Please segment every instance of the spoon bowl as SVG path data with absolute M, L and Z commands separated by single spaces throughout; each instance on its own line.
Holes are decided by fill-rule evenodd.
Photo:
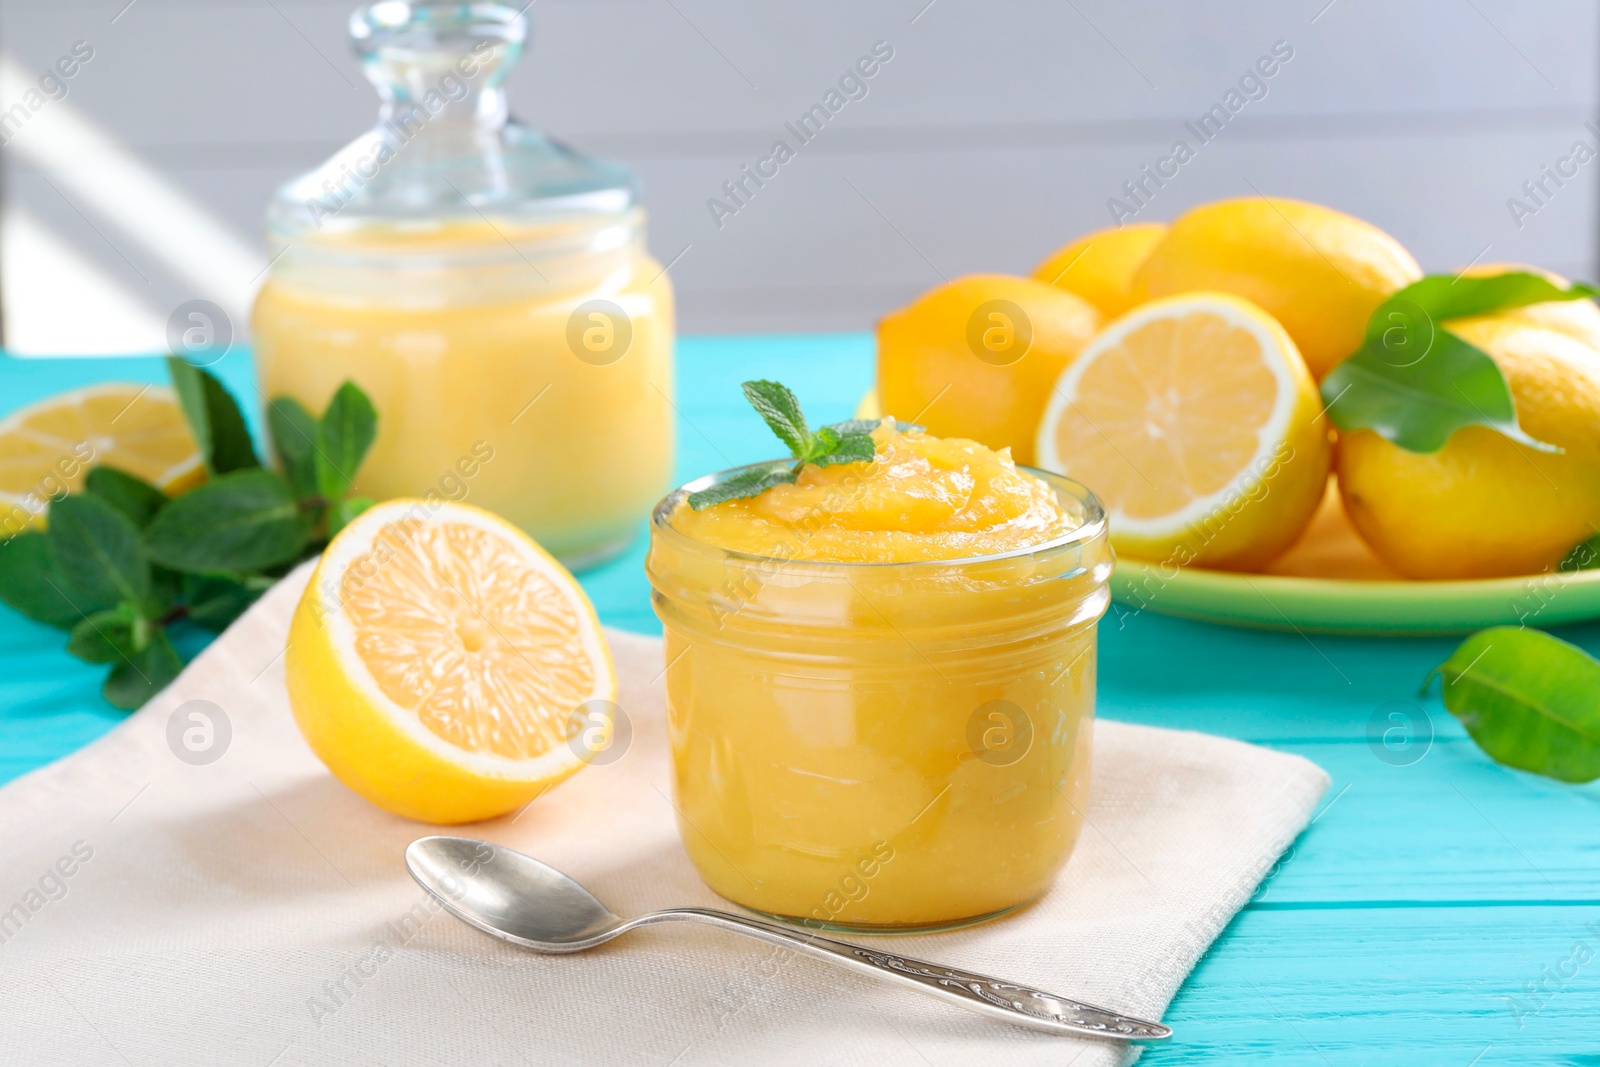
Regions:
M 687 921 L 739 933 L 864 974 L 911 987 L 974 1011 L 1044 1031 L 1125 1041 L 1163 1040 L 1172 1034 L 1167 1027 L 996 978 L 847 943 L 730 912 L 691 907 L 666 909 L 624 921 L 574 879 L 532 857 L 480 840 L 434 835 L 416 840 L 406 849 L 405 862 L 413 878 L 455 916 L 492 936 L 545 953 L 575 953 L 594 947 L 637 927 L 670 921 Z
M 597 945 L 620 933 L 625 922 L 575 880 L 530 856 L 472 839 L 440 836 L 419 839 L 406 848 L 406 865 L 414 879 L 456 917 L 492 935 L 546 953 L 578 952 Z

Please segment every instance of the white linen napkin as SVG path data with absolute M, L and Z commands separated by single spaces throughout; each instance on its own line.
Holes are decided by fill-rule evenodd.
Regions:
M 281 656 L 290 614 L 310 573 L 307 565 L 283 581 L 147 706 L 97 742 L 0 790 L 0 965 L 5 987 L 0 1062 L 24 1064 L 537 1064 L 654 1065 L 741 1064 L 1111 1064 L 1131 1061 L 1132 1050 L 1017 1028 L 746 939 L 701 928 L 651 927 L 580 956 L 543 956 L 493 940 L 438 909 L 404 871 L 401 852 L 410 840 L 436 830 L 374 809 L 331 777 L 302 741 L 287 707 Z M 1005 920 L 952 933 L 872 942 L 1151 1019 L 1159 1018 L 1184 977 L 1308 820 L 1329 779 L 1308 760 L 1217 737 L 1102 721 L 1095 725 L 1089 825 L 1056 887 L 1038 904 Z M 674 826 L 658 640 L 610 632 L 632 742 L 620 760 L 588 768 L 521 814 L 460 830 L 534 855 L 574 876 L 622 916 L 673 905 L 721 906 L 683 855 Z M 222 709 L 207 746 L 203 727 L 174 711 L 196 699 Z

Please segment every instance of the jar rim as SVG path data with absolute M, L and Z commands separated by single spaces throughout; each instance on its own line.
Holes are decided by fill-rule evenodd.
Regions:
M 273 266 L 284 256 L 297 262 L 357 269 L 434 271 L 448 269 L 528 264 L 570 256 L 614 251 L 640 239 L 645 227 L 645 211 L 640 205 L 633 205 L 606 215 L 575 215 L 519 225 L 466 216 L 390 220 L 383 225 L 356 225 L 315 233 L 290 234 L 267 227 L 268 245 L 275 250 Z M 448 237 L 454 233 L 455 239 L 429 242 L 429 237 Z M 469 234 L 481 230 L 476 240 Z
M 746 472 L 770 472 L 792 464 L 794 459 L 778 459 L 743 465 L 700 476 L 671 491 L 652 508 L 650 523 L 653 533 L 679 546 L 715 554 L 744 564 L 826 570 L 848 568 L 856 571 L 889 568 L 924 569 L 999 563 L 1064 551 L 1107 537 L 1108 518 L 1103 504 L 1090 488 L 1064 475 L 1017 463 L 1016 468 L 1040 479 L 1058 493 L 1065 493 L 1084 508 L 1084 522 L 1067 533 L 1037 544 L 982 555 L 911 561 L 832 561 L 770 556 L 733 550 L 691 537 L 674 527 L 669 519 L 677 506 L 687 495 Z

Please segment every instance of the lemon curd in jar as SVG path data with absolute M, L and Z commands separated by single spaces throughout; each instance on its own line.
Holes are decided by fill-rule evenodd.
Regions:
M 622 222 L 611 235 L 579 227 L 510 233 L 529 258 L 514 256 L 485 224 L 460 223 L 423 230 L 371 233 L 296 249 L 277 264 L 257 299 L 253 321 L 257 369 L 264 397 L 290 396 L 319 413 L 343 380 L 352 379 L 368 393 L 379 413 L 378 436 L 359 474 L 360 492 L 378 499 L 438 493 L 492 510 L 524 529 L 571 566 L 606 556 L 627 539 L 670 481 L 672 461 L 672 299 L 669 281 Z M 430 271 L 406 264 L 430 258 L 447 265 Z
M 504 85 L 528 40 L 527 6 L 492 1 L 381 0 L 356 10 L 349 21 L 351 40 L 380 101 L 377 124 L 319 167 L 283 185 L 268 206 L 265 231 L 273 254 L 251 320 L 262 398 L 288 396 L 318 414 L 346 378 L 363 388 L 379 411 L 376 441 L 355 476 L 357 494 L 370 497 L 437 496 L 470 502 L 510 519 L 573 568 L 617 553 L 641 528 L 651 506 L 671 484 L 673 297 L 664 269 L 646 252 L 645 217 L 637 178 L 624 167 L 578 153 L 511 118 Z
M 797 483 L 694 511 L 686 496 L 740 471 L 706 477 L 669 495 L 655 509 L 647 568 L 664 631 L 668 706 L 680 831 L 687 852 L 711 889 L 752 910 L 847 930 L 938 928 L 980 921 L 1028 903 L 1046 891 L 1076 842 L 1088 793 L 1096 622 L 1106 607 L 1112 558 L 1102 509 L 1090 492 L 1067 479 L 1023 468 L 976 443 L 895 430 L 887 421 L 876 430 L 874 462 L 803 468 Z

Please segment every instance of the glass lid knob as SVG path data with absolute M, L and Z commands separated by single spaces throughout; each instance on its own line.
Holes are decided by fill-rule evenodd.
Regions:
M 517 226 L 623 215 L 638 203 L 638 181 L 629 169 L 580 154 L 510 117 L 504 88 L 529 36 L 523 11 L 504 3 L 381 0 L 358 9 L 348 22 L 352 44 L 381 100 L 377 125 L 318 168 L 282 186 L 269 209 L 267 223 L 271 238 L 282 241 L 320 233 L 344 233 L 367 226 L 404 224 L 405 228 L 480 219 Z

